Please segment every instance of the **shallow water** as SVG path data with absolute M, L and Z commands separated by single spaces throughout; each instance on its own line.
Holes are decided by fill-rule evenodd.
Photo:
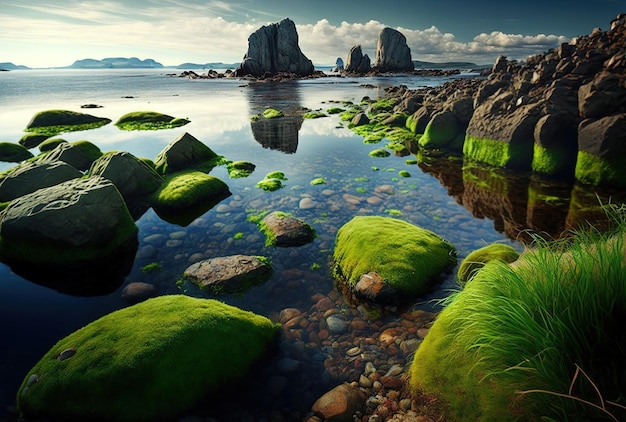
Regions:
M 6 265 L 0 264 L 0 414 L 14 404 L 16 391 L 25 374 L 56 341 L 93 320 L 127 304 L 120 298 L 121 289 L 130 282 L 147 282 L 157 286 L 159 293 L 209 296 L 190 284 L 176 284 L 187 266 L 200 259 L 237 254 L 262 255 L 270 258 L 275 272 L 269 281 L 240 296 L 219 296 L 220 300 L 276 319 L 281 310 L 290 306 L 307 312 L 315 294 L 327 295 L 335 290 L 329 268 L 336 229 L 356 215 L 392 215 L 438 233 L 457 247 L 459 260 L 473 250 L 493 242 L 508 243 L 522 251 L 530 231 L 556 236 L 589 216 L 579 211 L 596 200 L 623 202 L 623 194 L 608 190 L 596 190 L 566 182 L 550 182 L 526 175 L 489 171 L 458 160 L 426 159 L 416 165 L 405 162 L 416 156 L 372 158 L 367 153 L 386 144 L 366 145 L 334 116 L 307 121 L 290 115 L 304 108 L 325 110 L 347 101 L 359 102 L 363 96 L 380 97 L 387 86 L 403 84 L 413 88 L 438 85 L 448 78 L 394 77 L 350 79 L 331 78 L 276 84 L 252 84 L 239 80 L 195 80 L 166 76 L 164 71 L 96 71 L 53 70 L 0 72 L 0 141 L 18 141 L 25 126 L 36 112 L 48 109 L 68 109 L 110 118 L 114 121 L 129 111 L 150 110 L 190 119 L 191 123 L 181 128 L 159 131 L 122 132 L 112 124 L 93 131 L 62 134 L 67 141 L 87 139 L 105 151 L 122 150 L 153 159 L 168 143 L 182 133 L 188 132 L 228 159 L 252 161 L 258 167 L 249 178 L 230 179 L 222 166 L 210 173 L 227 182 L 232 195 L 185 227 L 165 222 L 150 209 L 139 218 L 139 247 L 130 273 L 114 293 L 93 297 L 77 297 L 61 293 L 17 276 Z M 319 236 L 310 244 L 296 248 L 268 248 L 256 225 L 247 220 L 250 215 L 276 210 L 288 212 L 312 225 Z M 271 193 L 254 187 L 270 171 L 283 171 L 288 179 L 284 188 Z M 430 295 L 421 299 L 414 307 L 432 309 L 432 300 L 443 297 L 456 285 L 452 274 Z M 287 118 L 251 124 L 250 117 L 269 107 L 285 110 Z M 156 261 L 163 269 L 146 275 L 140 268 Z M 311 406 L 291 399 L 281 401 L 279 406 Z M 96 103 L 103 108 L 80 110 L 80 104 Z M 312 186 L 309 181 L 321 176 L 326 184 Z M 411 177 L 399 177 L 399 170 L 409 170 Z M 312 356 L 322 355 L 321 351 L 307 352 Z M 0 171 L 8 168 L 9 164 L 0 164 Z

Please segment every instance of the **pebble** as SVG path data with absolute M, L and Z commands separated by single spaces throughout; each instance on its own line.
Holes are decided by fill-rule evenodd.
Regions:
M 226 213 L 231 211 L 231 207 L 228 205 L 224 204 L 220 204 L 214 209 L 219 213 Z
M 62 361 L 70 358 L 76 354 L 77 349 L 73 347 L 72 348 L 68 348 L 59 353 L 57 360 Z
M 354 205 L 358 205 L 361 203 L 362 199 L 356 196 L 349 194 L 345 194 L 344 193 L 343 198 L 348 204 Z
M 331 333 L 336 334 L 341 334 L 347 330 L 348 325 L 344 318 L 336 314 L 333 314 L 326 319 L 326 322 Z
M 170 239 L 164 244 L 168 247 L 173 248 L 181 246 L 183 243 L 183 241 L 182 240 L 174 239 Z
M 300 361 L 290 358 L 286 357 L 281 359 L 277 362 L 277 368 L 279 372 L 284 373 L 288 373 L 293 372 L 298 369 L 300 365 Z
M 154 257 L 157 253 L 157 249 L 154 246 L 150 245 L 146 245 L 139 249 L 136 255 L 137 260 L 138 259 L 145 259 Z
M 177 231 L 169 234 L 169 238 L 172 239 L 181 239 L 187 236 L 187 232 L 183 231 Z
M 318 207 L 319 203 L 308 197 L 301 199 L 299 203 L 299 208 L 302 209 L 310 209 Z

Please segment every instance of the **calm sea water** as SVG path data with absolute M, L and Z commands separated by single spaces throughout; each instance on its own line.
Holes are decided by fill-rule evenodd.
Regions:
M 127 306 L 119 294 L 128 282 L 148 282 L 157 286 L 160 294 L 184 292 L 196 296 L 205 296 L 195 287 L 175 283 L 193 260 L 236 254 L 266 255 L 271 259 L 275 270 L 271 280 L 242 296 L 221 296 L 222 301 L 275 318 L 282 308 L 309 306 L 311 287 L 323 295 L 334 289 L 329 267 L 336 229 L 356 215 L 393 215 L 438 233 L 456 246 L 460 258 L 477 248 L 493 242 L 509 243 L 522 251 L 524 245 L 518 240 L 527 229 L 555 234 L 569 227 L 584 196 L 617 197 L 615 192 L 576 187 L 569 183 L 551 183 L 524 175 L 493 174 L 478 167 L 467 167 L 461 161 L 437 160 L 409 165 L 405 161 L 416 157 L 369 158 L 368 152 L 385 144 L 368 145 L 341 124 L 337 116 L 313 120 L 285 119 L 263 126 L 251 125 L 250 117 L 269 107 L 290 111 L 306 108 L 323 110 L 342 105 L 332 101 L 360 101 L 365 95 L 374 98 L 384 95 L 384 87 L 403 84 L 413 88 L 442 84 L 448 78 L 398 77 L 366 78 L 331 78 L 276 84 L 249 84 L 238 79 L 196 80 L 167 76 L 165 70 L 44 70 L 0 72 L 0 141 L 18 141 L 33 114 L 46 109 L 70 109 L 116 120 L 129 111 L 150 110 L 190 119 L 192 123 L 174 130 L 125 132 L 111 125 L 92 131 L 61 134 L 68 141 L 87 139 L 106 151 L 121 150 L 152 159 L 172 140 L 186 131 L 229 159 L 255 162 L 257 170 L 247 179 L 229 179 L 225 169 L 217 168 L 211 173 L 227 183 L 233 195 L 184 228 L 162 221 L 151 209 L 138 219 L 140 246 L 132 269 L 116 292 L 98 297 L 79 297 L 61 293 L 14 274 L 6 265 L 0 263 L 0 415 L 15 402 L 15 393 L 25 374 L 57 340 L 111 311 Z M 272 210 L 286 211 L 310 223 L 319 235 L 313 243 L 299 248 L 267 248 L 257 226 L 246 219 L 249 215 Z M 287 176 L 284 189 L 266 193 L 254 186 L 269 172 L 279 170 Z M 455 284 L 453 274 L 425 301 L 444 296 Z M 156 261 L 163 269 L 146 275 L 140 268 Z M 291 282 L 289 290 L 282 285 L 298 270 L 300 287 Z M 80 105 L 92 103 L 103 107 L 82 111 Z M 311 179 L 323 177 L 327 184 L 311 186 Z M 399 170 L 409 170 L 411 178 L 399 177 Z M 0 171 L 11 167 L 0 162 Z

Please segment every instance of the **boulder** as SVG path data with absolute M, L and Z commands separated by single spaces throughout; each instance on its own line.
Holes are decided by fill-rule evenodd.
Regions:
M 0 256 L 11 261 L 61 265 L 105 256 L 132 238 L 136 238 L 137 228 L 119 192 L 111 182 L 101 177 L 74 179 L 24 195 L 12 201 L 7 208 L 0 213 Z
M 599 119 L 586 119 L 580 123 L 578 131 L 578 158 L 576 163 L 575 174 L 576 179 L 584 183 L 595 185 L 606 184 L 622 188 L 626 187 L 626 129 L 626 113 Z
M 41 158 L 37 157 L 37 161 L 42 162 L 55 162 L 59 161 L 64 162 L 82 171 L 87 171 L 95 160 L 102 156 L 101 150 L 91 142 L 83 140 L 72 143 L 62 142 L 57 145 L 53 150 L 45 154 L 41 154 Z
M 93 176 L 101 176 L 111 181 L 118 189 L 126 201 L 150 195 L 160 188 L 164 180 L 155 170 L 143 161 L 128 152 L 111 152 L 104 155 L 94 162 L 89 170 L 89 174 Z
M 407 118 L 406 125 L 408 129 L 415 133 L 419 134 L 423 134 L 425 130 L 427 125 L 430 121 L 431 117 L 431 110 L 426 106 L 422 106 L 410 116 Z
M 159 153 L 155 159 L 155 168 L 157 172 L 164 175 L 186 170 L 196 169 L 208 172 L 215 166 L 220 158 L 217 154 L 206 145 L 188 133 L 185 132 L 172 141 Z
M 534 135 L 534 146 L 533 157 L 531 167 L 534 172 L 552 176 L 561 176 L 572 177 L 576 164 L 578 146 L 577 145 L 577 135 L 575 130 L 573 130 L 573 118 L 566 114 L 558 113 L 560 114 L 548 114 L 540 118 L 535 126 Z
M 157 112 L 151 111 L 139 111 L 137 112 L 131 112 L 121 116 L 115 124 L 120 130 L 155 130 L 170 129 L 186 125 L 191 121 L 183 118 L 178 118 Z
M 578 97 L 579 113 L 582 118 L 597 118 L 605 116 L 611 110 L 618 110 L 626 105 L 626 87 L 623 85 L 626 80 L 623 75 L 619 75 L 608 71 L 604 71 L 597 74 L 592 81 L 580 87 L 578 91 Z
M 410 48 L 408 47 L 405 36 L 397 30 L 386 27 L 381 32 L 378 38 L 375 61 L 373 68 L 381 72 L 406 72 L 414 70 L 414 65 L 412 61 Z
M 298 44 L 299 41 L 295 23 L 287 18 L 280 22 L 262 27 L 248 37 L 248 49 L 243 61 L 235 71 L 235 76 L 244 76 L 249 75 L 260 77 L 267 73 L 272 74 L 283 72 L 306 76 L 313 74 L 314 67 L 311 61 L 301 51 Z
M 419 140 L 419 146 L 425 149 L 449 149 L 462 150 L 462 143 L 459 145 L 454 145 L 459 135 L 464 135 L 460 130 L 460 125 L 455 115 L 452 111 L 443 111 L 435 113 L 426 127 L 423 135 Z
M 231 194 L 227 186 L 222 180 L 199 171 L 188 171 L 174 174 L 166 178 L 160 189 L 153 194 L 153 207 L 156 213 L 163 219 L 169 222 L 183 226 L 189 225 L 192 221 L 212 208 Z
M 336 60 L 335 66 L 330 71 L 334 73 L 341 72 L 344 70 L 344 63 L 343 59 L 339 57 Z
M 362 51 L 361 45 L 356 45 L 351 48 L 346 61 L 345 71 L 349 73 L 356 73 L 360 74 L 369 72 L 371 69 L 371 63 L 370 59 L 367 54 L 364 55 Z
M 102 118 L 87 114 L 66 110 L 48 110 L 37 113 L 29 122 L 25 130 L 29 132 L 34 132 L 52 136 L 62 132 L 66 132 L 93 129 L 107 124 L 112 121 L 107 118 Z
M 18 410 L 26 419 L 133 421 L 176 420 L 178 415 L 197 404 L 201 399 L 231 386 L 248 374 L 255 364 L 268 355 L 281 329 L 267 318 L 214 300 L 198 299 L 180 295 L 169 295 L 155 298 L 108 314 L 69 335 L 55 344 L 26 375 L 17 395 Z
M 396 304 L 411 300 L 427 292 L 436 282 L 439 275 L 456 264 L 454 247 L 449 243 L 434 233 L 401 220 L 386 217 L 372 216 L 358 216 L 349 221 L 338 230 L 335 241 L 334 260 L 335 266 L 334 273 L 339 283 L 358 298 L 381 304 Z M 372 291 L 383 291 L 382 295 L 370 295 Z M 373 287 L 369 280 L 381 280 Z
M 26 163 L 15 168 L 0 180 L 0 202 L 6 202 L 34 192 L 40 189 L 47 188 L 73 179 L 77 179 L 83 176 L 81 172 L 75 168 L 63 162 L 55 162 L 53 163 Z
M 262 219 L 260 226 L 266 237 L 266 245 L 271 246 L 289 247 L 290 246 L 300 246 L 312 242 L 315 237 L 315 231 L 311 226 L 303 221 L 283 212 L 272 212 Z
M 20 145 L 27 149 L 31 149 L 38 146 L 49 138 L 49 135 L 36 133 L 28 133 L 23 135 L 18 142 Z
M 27 148 L 19 144 L 8 142 L 0 142 L 0 161 L 5 162 L 20 162 L 28 159 L 33 157 L 33 154 L 29 152 Z
M 335 387 L 317 399 L 312 407 L 312 412 L 323 421 L 332 422 L 351 422 L 355 420 L 355 413 L 363 411 L 366 399 L 366 395 L 357 387 L 346 384 L 342 384 Z
M 272 273 L 272 268 L 269 262 L 266 258 L 257 256 L 233 255 L 234 256 L 218 257 L 194 263 L 185 270 L 184 276 L 203 289 L 211 292 L 215 294 L 224 293 L 231 293 L 233 294 L 242 293 L 251 288 L 268 280 Z

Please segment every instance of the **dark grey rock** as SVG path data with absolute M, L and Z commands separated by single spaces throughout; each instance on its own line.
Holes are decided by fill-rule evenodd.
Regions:
M 34 192 L 40 189 L 47 188 L 72 179 L 76 179 L 83 176 L 80 171 L 64 162 L 56 162 L 54 163 L 27 163 L 17 167 L 16 169 L 0 180 L 0 202 L 6 202 Z
M 361 45 L 356 45 L 351 48 L 346 61 L 345 71 L 349 73 L 368 73 L 371 69 L 371 62 L 369 57 L 366 53 L 365 56 L 362 51 Z

